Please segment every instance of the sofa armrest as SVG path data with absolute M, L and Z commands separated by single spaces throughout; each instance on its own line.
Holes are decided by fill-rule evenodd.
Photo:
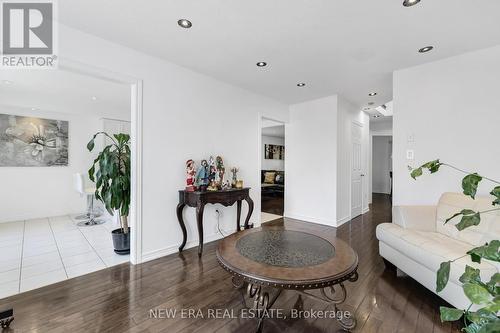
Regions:
M 436 232 L 436 226 L 437 206 L 394 206 L 392 211 L 392 215 L 393 223 L 400 226 L 403 228 L 424 231 Z

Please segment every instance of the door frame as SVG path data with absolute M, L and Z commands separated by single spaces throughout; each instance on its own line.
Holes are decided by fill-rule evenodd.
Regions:
M 142 239 L 143 217 L 143 157 L 142 153 L 143 143 L 143 80 L 123 73 L 119 73 L 111 71 L 105 68 L 100 68 L 63 57 L 59 57 L 59 70 L 63 70 L 113 82 L 130 86 L 131 138 L 131 199 L 129 224 L 132 231 L 131 236 L 130 262 L 135 265 L 142 262 L 143 244 Z
M 385 130 L 383 131 L 376 131 L 370 132 L 369 151 L 369 157 L 368 166 L 370 170 L 369 175 L 369 180 L 368 178 L 369 183 L 368 194 L 368 203 L 371 204 L 373 200 L 373 176 L 372 172 L 373 164 L 373 138 L 376 137 L 391 137 L 394 141 L 393 135 L 393 131 L 391 130 Z M 394 170 L 394 165 L 392 165 L 392 169 Z M 393 182 L 394 180 L 394 175 L 392 181 Z

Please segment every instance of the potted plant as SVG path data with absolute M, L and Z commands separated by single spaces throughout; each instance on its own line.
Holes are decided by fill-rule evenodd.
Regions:
M 114 250 L 117 254 L 126 254 L 130 253 L 130 229 L 128 225 L 128 218 L 130 203 L 130 154 L 130 136 L 126 134 L 114 134 L 113 137 L 104 132 L 97 132 L 87 145 L 87 149 L 91 152 L 95 146 L 95 138 L 101 135 L 105 136 L 113 142 L 106 146 L 97 156 L 88 172 L 89 177 L 96 185 L 95 197 L 103 203 L 106 209 L 113 217 L 116 212 L 120 224 L 120 228 L 112 231 L 112 235 Z
M 500 310 L 500 273 L 496 273 L 487 281 L 483 281 L 479 270 L 466 264 L 465 271 L 460 278 L 464 293 L 471 303 L 468 309 L 457 309 L 440 306 L 440 316 L 442 321 L 455 321 L 463 319 L 465 333 L 487 333 L 500 332 L 500 320 L 499 316 Z M 459 216 L 461 220 L 454 226 L 460 231 L 480 224 L 482 214 L 500 210 L 500 181 L 482 176 L 477 173 L 468 172 L 437 160 L 426 163 L 419 167 L 414 169 L 410 167 L 411 177 L 415 179 L 423 174 L 424 169 L 434 174 L 444 165 L 467 175 L 462 179 L 462 188 L 464 194 L 474 199 L 480 182 L 486 180 L 493 184 L 493 188 L 490 193 L 492 197 L 492 208 L 485 211 L 475 211 L 468 209 L 463 209 L 447 219 L 446 223 Z M 500 263 L 500 240 L 493 240 L 488 243 L 470 250 L 462 257 L 470 256 L 472 262 L 480 263 L 484 259 Z M 441 264 L 436 277 L 437 293 L 441 292 L 449 281 L 451 260 Z M 474 310 L 470 310 L 474 304 Z

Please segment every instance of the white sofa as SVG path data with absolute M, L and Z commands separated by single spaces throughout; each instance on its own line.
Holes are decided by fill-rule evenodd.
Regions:
M 499 263 L 482 259 L 481 264 L 473 263 L 468 256 L 461 258 L 469 250 L 475 247 L 480 246 L 494 239 L 500 239 L 500 211 L 482 214 L 480 225 L 458 231 L 454 225 L 462 219 L 458 217 L 445 224 L 445 220 L 463 209 L 472 209 L 476 211 L 483 211 L 492 208 L 492 197 L 478 197 L 474 200 L 460 193 L 445 193 L 441 197 L 437 206 L 403 206 L 393 207 L 393 223 L 384 223 L 377 226 L 376 234 L 379 241 L 379 251 L 381 256 L 430 290 L 436 293 L 436 274 L 442 261 L 455 260 L 451 265 L 449 284 L 438 295 L 457 308 L 465 309 L 471 304 L 463 292 L 459 278 L 465 270 L 465 265 L 481 269 L 481 277 L 483 281 L 488 281 L 493 274 L 500 271 Z

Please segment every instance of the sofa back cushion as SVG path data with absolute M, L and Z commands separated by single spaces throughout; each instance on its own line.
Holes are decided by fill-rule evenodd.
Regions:
M 480 246 L 494 239 L 500 239 L 500 211 L 492 212 L 481 214 L 481 221 L 479 225 L 470 227 L 460 231 L 454 226 L 461 221 L 461 215 L 455 218 L 445 225 L 445 220 L 464 209 L 470 209 L 478 212 L 496 208 L 496 207 L 492 205 L 493 197 L 481 197 L 477 196 L 475 200 L 461 193 L 444 193 L 441 197 L 437 209 L 437 215 L 436 228 L 437 232 L 441 233 L 455 239 L 463 241 L 475 246 Z

